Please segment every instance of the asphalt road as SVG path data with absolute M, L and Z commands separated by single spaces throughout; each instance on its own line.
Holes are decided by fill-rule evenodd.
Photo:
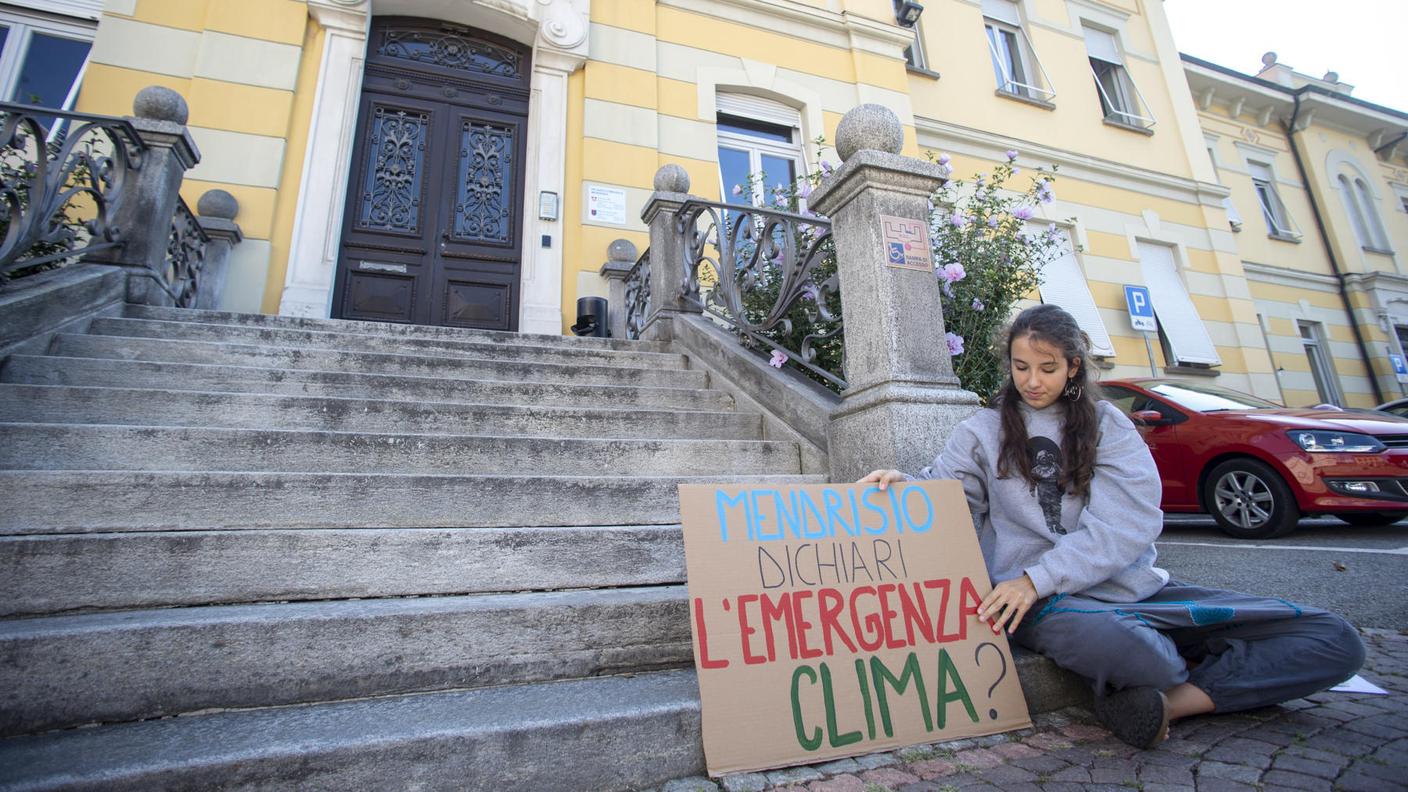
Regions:
M 1408 630 L 1408 520 L 1383 528 L 1354 528 L 1331 518 L 1303 519 L 1295 532 L 1278 540 L 1251 542 L 1231 539 L 1217 530 L 1210 517 L 1169 514 L 1160 540 L 1158 565 L 1185 582 L 1287 599 L 1339 612 L 1357 626 Z

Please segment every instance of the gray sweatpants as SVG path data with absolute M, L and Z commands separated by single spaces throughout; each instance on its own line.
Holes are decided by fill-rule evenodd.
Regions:
M 1218 712 L 1230 712 L 1274 704 L 1307 695 L 1335 685 L 1355 674 L 1364 661 L 1364 647 L 1355 629 L 1336 614 L 1284 601 L 1172 582 L 1143 602 L 1110 603 L 1074 595 L 1057 595 L 1036 602 L 1013 637 L 1021 645 L 1049 657 L 1059 665 L 1091 680 L 1098 696 L 1107 690 L 1146 685 L 1165 690 L 1188 681 L 1210 696 Z

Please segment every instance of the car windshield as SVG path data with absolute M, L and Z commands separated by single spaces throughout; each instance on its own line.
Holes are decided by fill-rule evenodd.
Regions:
M 1172 401 L 1181 406 L 1200 412 L 1210 412 L 1224 410 L 1239 410 L 1280 408 L 1281 405 L 1233 390 L 1211 385 L 1180 382 L 1161 382 L 1144 386 L 1149 390 Z

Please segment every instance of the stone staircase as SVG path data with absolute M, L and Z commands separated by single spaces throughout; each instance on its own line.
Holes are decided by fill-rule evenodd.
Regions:
M 822 481 L 804 474 L 797 444 L 765 440 L 762 416 L 741 411 L 683 356 L 649 343 L 175 310 L 127 305 L 119 315 L 95 317 L 84 333 L 56 334 L 44 355 L 12 354 L 0 368 L 0 774 L 0 789 L 185 788 L 604 790 L 646 786 L 702 770 L 675 486 L 689 481 Z

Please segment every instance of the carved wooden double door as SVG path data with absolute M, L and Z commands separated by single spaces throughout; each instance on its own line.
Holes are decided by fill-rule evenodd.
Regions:
M 517 330 L 522 241 L 523 174 L 530 71 L 528 50 L 510 41 L 449 24 L 409 18 L 377 18 L 370 37 L 334 292 L 333 316 L 339 318 Z

